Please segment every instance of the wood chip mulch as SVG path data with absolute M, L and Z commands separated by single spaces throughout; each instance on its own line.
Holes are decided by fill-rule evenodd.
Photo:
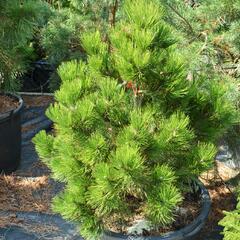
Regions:
M 22 96 L 22 97 L 24 101 L 24 105 L 27 107 L 38 107 L 47 106 L 51 103 L 54 103 L 54 97 L 50 96 Z
M 238 178 L 240 173 L 239 170 L 234 170 L 224 165 L 223 163 L 217 162 L 215 171 L 214 169 L 202 175 L 200 179 L 204 184 L 208 190 L 212 201 L 212 204 L 209 216 L 207 222 L 202 230 L 198 235 L 197 240 L 203 240 L 207 239 L 208 234 L 212 232 L 217 229 L 218 223 L 224 216 L 223 211 L 231 211 L 235 209 L 236 205 L 236 197 L 234 191 L 235 186 L 232 186 L 226 183 L 230 182 L 234 179 Z
M 15 99 L 4 95 L 0 95 L 0 114 L 8 112 L 18 108 L 19 104 Z
M 8 176 L 0 175 L 0 210 L 7 211 L 19 211 L 40 212 L 51 213 L 51 205 L 52 191 L 48 176 L 34 177 L 35 178 L 29 177 L 30 178 L 16 176 L 12 175 Z

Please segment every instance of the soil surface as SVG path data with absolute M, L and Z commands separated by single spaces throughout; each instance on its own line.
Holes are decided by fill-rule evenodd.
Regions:
M 17 100 L 8 96 L 2 95 L 0 95 L 0 114 L 7 113 L 5 112 L 10 112 L 12 110 L 16 109 L 19 105 L 18 101 L 15 101 Z

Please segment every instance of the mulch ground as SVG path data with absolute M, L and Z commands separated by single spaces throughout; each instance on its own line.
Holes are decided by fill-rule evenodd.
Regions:
M 16 101 L 16 99 L 3 95 L 0 95 L 0 114 L 8 112 L 13 110 L 17 108 L 19 105 L 18 101 Z
M 12 175 L 8 176 L 1 175 L 0 178 L 0 210 L 7 211 L 19 211 L 40 212 L 51 213 L 51 208 L 52 188 L 49 182 L 49 176 L 33 177 L 35 178 L 29 177 L 30 178 L 16 176 Z
M 231 211 L 235 209 L 237 203 L 236 201 L 236 197 L 234 193 L 235 186 L 230 183 L 237 179 L 240 175 L 240 171 L 235 171 L 227 167 L 223 164 L 218 162 L 215 170 L 212 170 L 202 175 L 200 179 L 204 184 L 208 190 L 212 201 L 212 204 L 209 216 L 207 222 L 201 232 L 198 235 L 200 236 L 195 240 L 203 240 L 207 239 L 208 234 L 215 230 L 218 226 L 218 222 L 224 217 L 224 211 Z
M 27 107 L 37 107 L 46 106 L 54 102 L 54 97 L 50 96 L 23 96 L 24 104 Z

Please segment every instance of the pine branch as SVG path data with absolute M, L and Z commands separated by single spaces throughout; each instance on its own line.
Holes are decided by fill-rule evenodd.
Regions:
M 118 10 L 118 6 L 119 6 L 118 0 L 115 0 L 115 2 L 111 9 L 110 25 L 113 27 L 115 26 L 116 22 L 116 14 Z
M 192 26 L 186 18 L 181 14 L 180 13 L 178 10 L 171 5 L 170 4 L 166 4 L 169 8 L 179 16 L 185 23 L 188 27 L 190 31 L 194 36 L 195 34 L 195 32 Z
M 206 32 L 201 32 L 200 36 L 201 35 L 203 35 L 205 39 L 204 42 L 203 46 L 201 48 L 198 53 L 199 54 L 201 54 L 206 48 L 208 41 L 208 36 Z

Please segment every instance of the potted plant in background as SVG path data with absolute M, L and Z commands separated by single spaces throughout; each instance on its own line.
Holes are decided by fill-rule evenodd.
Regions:
M 88 56 L 87 63 L 74 61 L 63 63 L 58 70 L 62 83 L 60 90 L 55 93 L 56 103 L 48 109 L 47 115 L 55 124 L 54 135 L 47 135 L 43 130 L 34 138 L 36 148 L 41 158 L 50 168 L 55 179 L 66 183 L 65 190 L 54 199 L 54 210 L 67 219 L 73 221 L 81 226 L 81 234 L 87 239 L 130 239 L 136 235 L 141 239 L 188 239 L 197 234 L 207 217 L 210 205 L 209 195 L 197 180 L 199 175 L 211 167 L 216 153 L 215 142 L 237 119 L 237 112 L 234 101 L 229 98 L 229 84 L 218 80 L 208 81 L 203 75 L 191 80 L 187 79 L 188 71 L 187 57 L 179 55 L 175 45 L 176 41 L 171 29 L 163 19 L 163 11 L 158 1 L 128 0 L 124 4 L 124 19 L 108 29 L 108 37 L 102 37 L 98 30 L 83 34 L 81 41 Z M 184 220 L 182 206 L 198 202 L 198 212 L 189 225 Z
M 37 24 L 43 20 L 44 16 L 43 12 L 47 11 L 47 6 L 40 1 L 26 0 L 22 1 L 14 0 L 12 1 L 0 1 L 0 14 L 1 18 L 0 25 L 0 172 L 4 171 L 6 173 L 14 171 L 17 167 L 19 165 L 21 152 L 21 138 L 20 115 L 23 104 L 22 98 L 12 93 L 18 90 L 20 85 L 18 78 L 26 69 L 28 60 L 30 59 L 34 49 L 31 46 L 31 40 L 33 37 Z

